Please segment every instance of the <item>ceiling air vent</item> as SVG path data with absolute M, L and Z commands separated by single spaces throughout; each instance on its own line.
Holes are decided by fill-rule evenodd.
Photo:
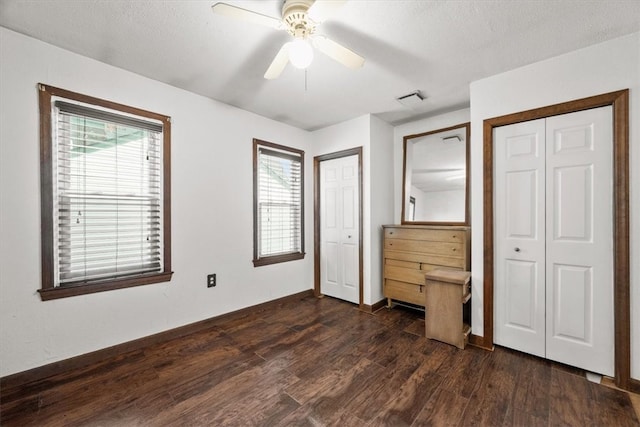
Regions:
M 452 135 L 450 136 L 442 137 L 442 142 L 445 143 L 462 142 L 462 140 L 460 136 L 458 135 Z
M 425 98 L 420 94 L 420 91 L 416 91 L 409 94 L 396 98 L 398 102 L 404 106 L 411 108 L 415 108 L 419 106 Z

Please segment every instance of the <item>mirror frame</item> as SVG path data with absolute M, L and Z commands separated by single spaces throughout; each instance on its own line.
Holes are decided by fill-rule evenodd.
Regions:
M 470 220 L 470 122 L 466 122 L 457 125 L 417 134 L 407 135 L 403 137 L 403 172 L 402 193 L 401 224 L 422 225 L 444 225 L 469 226 Z M 461 222 L 435 221 L 410 221 L 405 219 L 406 212 L 405 211 L 406 202 L 408 195 L 406 187 L 407 177 L 406 178 L 407 164 L 407 145 L 410 139 L 416 138 L 457 129 L 464 128 L 466 136 L 465 143 L 466 150 L 465 161 L 466 165 L 465 194 L 465 220 Z

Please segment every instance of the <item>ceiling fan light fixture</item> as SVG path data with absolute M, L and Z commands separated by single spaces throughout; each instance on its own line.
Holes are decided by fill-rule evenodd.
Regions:
M 363 57 L 346 47 L 322 35 L 316 34 L 316 27 L 341 7 L 348 0 L 283 0 L 281 18 L 279 19 L 236 6 L 223 3 L 217 3 L 212 6 L 213 13 L 217 15 L 223 15 L 263 25 L 278 30 L 283 30 L 288 32 L 294 40 L 283 44 L 264 74 L 264 78 L 270 80 L 279 77 L 289 61 L 297 69 L 306 69 L 313 61 L 315 49 L 339 63 L 351 69 L 356 69 L 362 67 L 365 61 Z
M 291 64 L 295 67 L 299 69 L 306 69 L 311 63 L 313 59 L 313 49 L 311 45 L 307 39 L 300 38 L 296 38 L 293 42 L 290 43 L 289 50 L 289 57 Z

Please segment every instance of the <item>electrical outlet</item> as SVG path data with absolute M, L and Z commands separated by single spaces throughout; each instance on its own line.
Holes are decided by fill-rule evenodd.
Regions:
M 216 274 L 211 274 L 207 275 L 207 286 L 208 288 L 217 286 L 216 285 Z

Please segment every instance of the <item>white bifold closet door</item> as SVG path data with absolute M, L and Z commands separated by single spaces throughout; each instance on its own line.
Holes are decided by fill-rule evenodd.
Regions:
M 359 221 L 359 206 L 360 200 L 358 170 L 358 155 L 349 156 L 320 162 L 320 187 L 321 226 L 320 273 L 321 293 L 357 304 L 359 303 L 359 276 L 360 272 L 359 255 L 360 226 Z
M 612 107 L 602 107 L 594 109 L 500 127 L 494 130 L 495 294 L 494 305 L 495 343 L 601 374 L 614 376 L 613 269 L 613 160 Z

